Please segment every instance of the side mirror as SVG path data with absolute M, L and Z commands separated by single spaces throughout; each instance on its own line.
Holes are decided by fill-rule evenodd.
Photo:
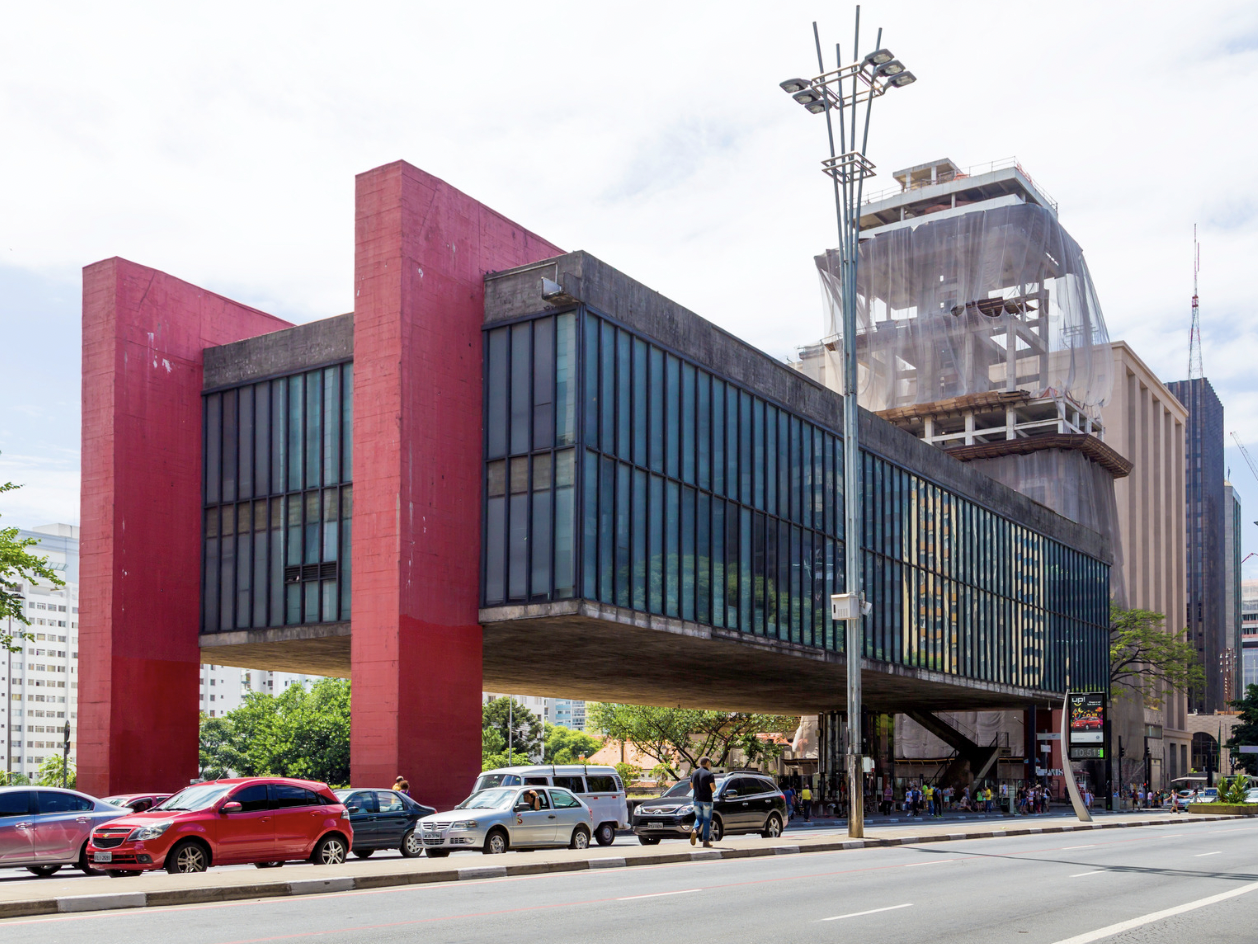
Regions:
M 526 811 L 530 811 L 532 808 L 528 803 L 524 802 L 520 802 L 515 805 L 514 811 L 519 812 Z
M 731 791 L 726 791 L 722 796 L 727 799 L 733 798 L 737 798 L 739 795 L 738 791 L 734 790 L 729 790 Z
M 220 808 L 220 814 L 226 814 L 239 812 L 243 809 L 241 803 L 236 801 L 230 801 L 223 804 Z
M 346 811 L 352 814 L 360 812 L 360 806 L 349 806 Z

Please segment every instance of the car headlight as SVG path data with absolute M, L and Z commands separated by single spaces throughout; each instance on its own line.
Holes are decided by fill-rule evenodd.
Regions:
M 684 805 L 676 810 L 676 815 L 681 816 L 685 816 L 691 814 L 694 810 L 693 805 Z
M 467 820 L 452 823 L 451 828 L 454 829 L 460 829 L 464 830 L 471 829 L 476 829 L 479 823 L 475 820 Z
M 154 839 L 160 836 L 172 826 L 173 822 L 164 822 L 134 829 L 128 836 L 128 840 L 141 841 L 145 841 Z

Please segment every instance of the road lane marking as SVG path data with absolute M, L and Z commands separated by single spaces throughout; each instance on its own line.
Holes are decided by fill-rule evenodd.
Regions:
M 1084 845 L 1079 845 L 1066 847 L 1062 847 L 1062 851 L 1068 850 L 1072 850 L 1088 848 L 1093 848 L 1098 844 L 1086 844 Z
M 1072 878 L 1077 877 L 1081 877 L 1091 875 L 1100 874 L 1108 870 L 1101 869 L 1099 870 L 1095 870 L 1082 873 L 1078 873 L 1068 876 Z
M 886 907 L 820 919 L 823 921 L 831 921 L 879 913 L 911 907 L 913 903 L 907 903 L 894 906 L 890 906 Z
M 1202 854 L 1198 854 L 1193 857 L 1201 857 L 1210 856 L 1214 855 L 1221 854 L 1221 851 L 1211 852 Z
M 1086 944 L 1157 921 L 1191 911 L 1257 890 L 1258 882 L 1254 882 L 1226 892 L 1132 919 L 1059 941 L 1054 944 Z
M 639 895 L 622 897 L 615 899 L 618 901 L 626 901 L 684 894 L 699 892 L 702 889 L 691 889 L 687 890 L 681 890 Z
M 913 863 L 906 864 L 904 867 L 915 867 L 928 866 L 949 863 L 947 862 L 961 861 L 958 859 L 939 859 L 937 860 Z

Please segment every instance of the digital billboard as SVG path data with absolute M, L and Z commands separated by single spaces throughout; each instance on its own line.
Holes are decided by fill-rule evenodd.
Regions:
M 1069 713 L 1068 723 L 1069 755 L 1071 759 L 1104 759 L 1105 733 L 1106 694 L 1102 692 L 1070 693 L 1067 700 Z

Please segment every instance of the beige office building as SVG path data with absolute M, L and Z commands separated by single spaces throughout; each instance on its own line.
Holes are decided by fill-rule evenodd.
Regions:
M 1185 449 L 1187 410 L 1124 341 L 1111 342 L 1114 362 L 1112 395 L 1102 411 L 1106 443 L 1133 464 L 1130 475 L 1114 480 L 1122 552 L 1111 577 L 1115 599 L 1126 606 L 1165 613 L 1167 630 L 1182 630 L 1186 616 Z M 1191 737 L 1186 731 L 1187 700 L 1183 692 L 1163 695 L 1161 708 L 1138 704 L 1134 699 L 1116 698 L 1112 713 L 1114 725 L 1112 748 L 1117 755 L 1117 737 L 1121 734 L 1126 752 L 1122 776 L 1123 782 L 1142 781 L 1145 725 L 1161 725 L 1164 737 L 1147 742 L 1153 759 L 1152 782 L 1156 788 L 1188 772 Z

